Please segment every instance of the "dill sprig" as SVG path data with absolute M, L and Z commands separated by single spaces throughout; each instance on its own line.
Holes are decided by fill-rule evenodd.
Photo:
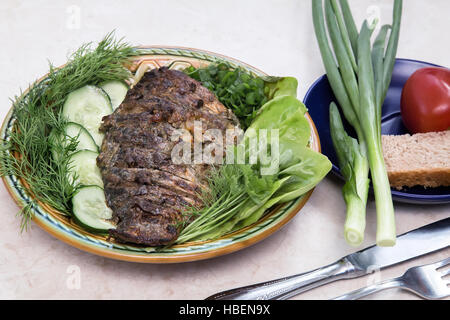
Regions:
M 74 139 L 63 145 L 56 139 L 51 139 L 50 133 L 53 129 L 61 134 L 67 121 L 61 116 L 62 107 L 68 94 L 73 91 L 86 85 L 96 85 L 104 81 L 117 80 L 126 80 L 132 75 L 124 66 L 132 56 L 137 54 L 136 50 L 121 39 L 116 40 L 112 31 L 95 47 L 90 43 L 84 44 L 70 56 L 67 64 L 61 68 L 56 68 L 50 63 L 48 76 L 42 81 L 33 83 L 26 94 L 22 94 L 13 98 L 13 128 L 8 139 L 0 141 L 0 176 L 15 176 L 25 182 L 27 190 L 31 191 L 35 200 L 27 204 L 19 213 L 21 217 L 21 230 L 25 230 L 32 217 L 31 210 L 36 201 L 42 201 L 63 214 L 70 215 L 70 199 L 78 187 L 68 175 L 70 167 L 69 158 L 71 152 L 75 149 L 78 142 Z M 56 150 L 58 157 L 52 157 L 52 150 Z
M 225 223 L 234 216 L 249 197 L 246 191 L 244 181 L 244 174 L 240 166 L 230 164 L 217 168 L 213 168 L 208 177 L 208 189 L 200 197 L 202 204 L 200 207 L 188 207 L 185 212 L 189 219 L 184 219 L 185 223 L 175 243 L 183 243 L 199 237 L 206 234 L 216 228 L 220 225 Z

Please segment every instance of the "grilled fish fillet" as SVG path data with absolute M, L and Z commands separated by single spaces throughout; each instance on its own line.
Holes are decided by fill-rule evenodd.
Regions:
M 117 228 L 110 231 L 110 235 L 118 241 L 153 246 L 167 245 L 176 240 L 179 232 L 178 224 L 190 218 L 182 214 L 186 206 L 201 205 L 198 195 L 206 187 L 205 178 L 210 166 L 206 164 L 175 164 L 171 159 L 172 148 L 182 140 L 171 141 L 176 129 L 185 129 L 193 135 L 193 121 L 201 121 L 203 130 L 212 129 L 219 129 L 225 138 L 225 130 L 239 125 L 233 113 L 219 102 L 213 93 L 196 81 L 181 72 L 162 67 L 146 73 L 137 85 L 129 91 L 124 101 L 114 113 L 103 118 L 100 130 L 106 134 L 97 161 L 102 174 L 107 204 L 113 211 L 113 218 L 117 223 Z

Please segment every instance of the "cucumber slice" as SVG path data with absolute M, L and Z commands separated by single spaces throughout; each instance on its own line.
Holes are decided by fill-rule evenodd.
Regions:
M 97 146 L 101 146 L 103 138 L 103 134 L 98 131 L 103 117 L 112 113 L 111 103 L 107 94 L 102 89 L 89 85 L 73 91 L 69 94 L 63 107 L 63 115 L 70 121 L 81 125 L 88 131 L 94 140 Z
M 83 185 L 94 185 L 98 186 L 103 187 L 103 183 L 100 171 L 97 166 L 96 161 L 98 153 L 93 151 L 87 150 L 81 150 L 71 155 L 69 160 L 70 170 L 70 175 L 69 179 L 72 180 L 76 175 L 77 179 L 74 183 L 79 183 Z
M 125 99 L 127 92 L 129 88 L 124 82 L 120 81 L 109 81 L 100 85 L 100 86 L 108 95 L 111 101 L 111 103 L 113 110 L 117 109 L 123 101 Z
M 86 129 L 80 125 L 72 122 L 69 122 L 64 128 L 64 133 L 58 134 L 54 128 L 49 136 L 51 140 L 54 140 L 54 143 L 63 144 L 61 145 L 66 146 L 69 144 L 70 138 L 77 139 L 78 143 L 76 149 L 73 151 L 88 150 L 98 152 L 99 150 L 92 137 Z M 59 155 L 57 150 L 52 150 L 53 158 L 57 159 Z
M 75 221 L 82 226 L 93 231 L 100 232 L 104 232 L 115 228 L 115 226 L 112 222 L 107 220 L 112 219 L 112 210 L 107 206 L 103 189 L 97 186 L 87 186 L 79 189 L 72 198 L 72 207 Z
M 99 148 L 95 142 L 91 135 L 84 127 L 79 124 L 73 122 L 69 122 L 64 128 L 65 136 L 71 138 L 77 138 L 78 142 L 77 146 L 76 151 L 83 150 L 90 150 L 95 152 L 99 152 Z

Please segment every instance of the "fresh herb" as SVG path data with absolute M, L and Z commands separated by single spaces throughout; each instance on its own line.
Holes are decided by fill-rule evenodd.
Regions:
M 61 115 L 61 109 L 68 94 L 73 91 L 88 84 L 95 85 L 105 81 L 114 80 L 124 80 L 130 78 L 130 73 L 124 66 L 130 57 L 136 54 L 135 49 L 120 40 L 115 40 L 113 33 L 109 33 L 94 49 L 91 43 L 86 44 L 79 48 L 70 58 L 68 63 L 63 67 L 58 69 L 51 65 L 47 78 L 30 86 L 27 93 L 15 97 L 13 101 L 13 115 L 14 123 L 8 139 L 1 141 L 0 154 L 0 176 L 16 176 L 24 182 L 26 189 L 32 191 L 35 201 L 42 201 L 63 214 L 71 215 L 70 200 L 78 186 L 68 179 L 70 153 L 76 148 L 77 142 L 75 138 L 63 145 L 49 135 L 52 130 L 63 135 L 63 129 L 67 122 Z M 35 203 L 31 201 L 21 212 L 21 228 L 25 230 L 32 216 L 29 211 Z M 52 157 L 52 150 L 56 150 L 58 157 Z
M 377 244 L 381 246 L 394 246 L 396 237 L 395 222 L 391 191 L 383 157 L 381 143 L 381 109 L 391 80 L 398 44 L 402 7 L 402 0 L 395 0 L 392 26 L 386 25 L 382 27 L 372 47 L 371 38 L 377 21 L 371 25 L 365 20 L 358 34 L 347 0 L 340 0 L 338 5 L 337 0 L 325 0 L 325 20 L 322 0 L 312 0 L 314 28 L 329 82 L 344 115 L 350 125 L 355 129 L 357 140 L 351 140 L 344 131 L 339 113 L 332 103 L 330 107 L 331 133 L 342 173 L 347 181 L 343 191 L 347 207 L 346 231 L 346 239 L 350 244 L 358 245 L 362 242 L 365 224 L 365 207 L 368 191 L 367 176 L 370 169 L 375 195 L 377 214 Z M 391 32 L 387 42 L 387 33 L 390 28 Z M 328 28 L 329 38 L 326 32 Z
M 243 177 L 242 172 L 238 166 L 232 165 L 226 165 L 216 169 L 211 170 L 208 180 L 208 187 L 207 191 L 203 193 L 201 198 L 202 202 L 202 207 L 187 207 L 184 213 L 188 218 L 184 221 L 193 221 L 183 228 L 181 233 L 177 240 L 177 244 L 200 238 L 213 230 L 218 228 L 221 223 L 226 221 L 237 213 L 242 204 L 248 197 L 245 193 L 245 188 L 243 182 Z
M 201 195 L 203 204 L 200 208 L 192 207 L 186 211 L 189 217 L 196 218 L 182 230 L 176 243 L 181 243 L 189 241 L 215 239 L 225 234 L 245 227 L 259 220 L 267 210 L 277 204 L 288 202 L 299 197 L 309 191 L 322 180 L 331 168 L 331 164 L 325 156 L 307 147 L 310 136 L 310 126 L 305 116 L 306 108 L 295 96 L 296 88 L 292 89 L 292 81 L 281 80 L 273 85 L 274 98 L 262 106 L 259 113 L 244 134 L 243 145 L 245 146 L 247 163 L 250 153 L 260 151 L 248 149 L 249 141 L 261 129 L 265 129 L 271 133 L 271 129 L 278 130 L 279 138 L 278 159 L 273 151 L 270 156 L 275 156 L 270 163 L 244 164 L 228 164 L 212 171 L 209 181 L 209 191 Z M 263 174 L 262 169 L 272 168 L 269 174 Z
M 256 116 L 259 108 L 266 103 L 268 99 L 265 94 L 265 82 L 262 78 L 254 76 L 242 68 L 233 68 L 228 64 L 224 62 L 213 63 L 203 68 L 188 67 L 185 71 L 192 78 L 202 83 L 202 85 L 211 90 L 224 105 L 233 111 L 240 121 L 243 128 L 247 128 Z

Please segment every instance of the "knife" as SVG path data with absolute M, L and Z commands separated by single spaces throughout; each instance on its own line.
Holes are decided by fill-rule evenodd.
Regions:
M 279 279 L 221 292 L 208 297 L 207 300 L 284 300 L 311 289 L 337 280 L 348 279 L 360 277 L 370 273 L 373 271 L 388 267 L 450 246 L 450 217 L 422 227 L 399 236 L 395 247 L 386 247 L 372 246 L 355 253 L 349 255 L 330 265 L 308 272 Z

